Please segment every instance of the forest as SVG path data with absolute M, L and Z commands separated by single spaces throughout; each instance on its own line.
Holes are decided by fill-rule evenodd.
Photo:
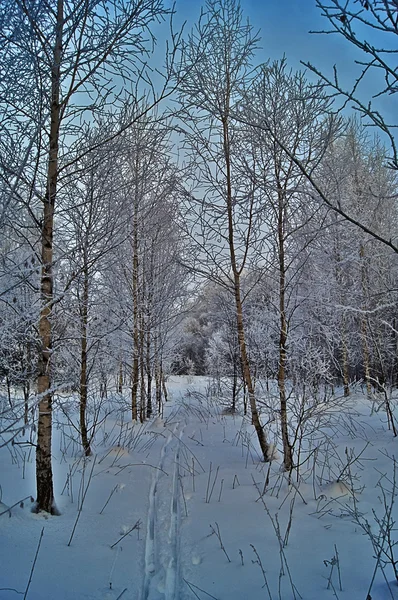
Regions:
M 398 599 L 398 558 L 395 555 L 396 440 L 398 430 L 398 162 L 394 124 L 398 6 L 395 0 L 313 0 L 325 21 L 324 34 L 339 34 L 360 56 L 349 88 L 342 83 L 335 66 L 331 77 L 306 62 L 299 71 L 291 68 L 282 48 L 280 60 L 259 61 L 259 50 L 266 44 L 237 0 L 205 0 L 197 23 L 176 28 L 177 9 L 162 0 L 0 0 L 0 598 L 131 598 L 143 600 L 308 598 Z M 312 534 L 325 542 L 332 517 L 348 525 L 341 539 L 335 534 L 319 564 L 324 573 L 301 596 L 299 589 L 313 575 L 293 575 L 299 564 L 300 539 L 310 556 L 313 520 L 328 531 Z M 115 537 L 114 520 L 125 511 L 124 544 L 138 544 L 131 552 L 131 580 L 115 586 L 114 574 L 130 568 L 118 540 L 111 559 L 95 552 L 89 530 L 98 531 L 98 520 L 115 506 L 99 535 Z M 95 568 L 75 582 L 37 573 L 53 554 L 73 572 L 91 551 L 110 568 L 109 582 L 97 587 Z M 271 527 L 272 542 L 264 535 L 253 544 L 249 503 L 263 512 Z M 342 554 L 359 552 L 366 568 L 344 586 Z M 212 564 L 206 568 L 209 549 L 197 550 L 204 526 L 217 552 Z M 240 584 L 232 579 L 225 567 L 255 568 Z M 78 543 L 79 530 L 86 532 L 71 564 L 64 550 Z M 261 558 L 261 543 L 277 557 L 277 566 Z M 24 565 L 18 563 L 22 546 L 30 549 Z M 232 562 L 225 546 L 237 544 Z

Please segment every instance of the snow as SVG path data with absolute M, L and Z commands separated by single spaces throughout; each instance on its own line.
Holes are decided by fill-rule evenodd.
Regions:
M 383 490 L 388 504 L 393 483 L 393 458 L 397 443 L 387 425 L 384 411 L 372 412 L 372 405 L 359 393 L 353 397 L 353 415 L 348 428 L 333 429 L 329 453 L 319 452 L 315 476 L 310 469 L 303 469 L 302 481 L 291 480 L 281 470 L 280 449 L 270 467 L 259 459 L 258 448 L 250 422 L 239 414 L 226 414 L 214 399 L 205 398 L 207 378 L 175 377 L 169 380 L 170 401 L 165 405 L 163 416 L 143 425 L 129 423 L 128 406 L 113 398 L 111 413 L 97 431 L 93 456 L 84 460 L 76 443 L 69 441 L 74 429 L 62 414 L 56 414 L 53 444 L 55 496 L 61 517 L 31 513 L 29 498 L 19 507 L 19 500 L 35 493 L 34 452 L 27 432 L 16 439 L 18 443 L 0 448 L 0 560 L 0 600 L 23 598 L 29 582 L 27 600 L 91 600 L 188 600 L 192 598 L 226 600 L 330 599 L 366 600 L 376 563 L 375 550 L 364 528 L 367 522 L 376 536 L 380 530 L 373 516 L 384 517 Z M 383 571 L 378 567 L 370 595 L 373 600 L 398 599 L 398 590 L 391 565 L 386 563 Z M 43 535 L 33 573 L 32 568 L 42 531 Z M 68 546 L 81 506 L 81 512 L 71 542 Z M 397 517 L 394 504 L 392 518 Z

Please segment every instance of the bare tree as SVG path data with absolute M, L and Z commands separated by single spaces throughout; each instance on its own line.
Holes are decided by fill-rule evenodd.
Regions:
M 120 165 L 120 144 L 113 142 L 85 156 L 74 166 L 74 170 L 78 169 L 80 176 L 67 185 L 63 192 L 61 202 L 62 210 L 57 222 L 58 234 L 58 243 L 55 251 L 56 261 L 59 265 L 57 269 L 57 282 L 60 287 L 61 279 L 73 280 L 68 291 L 60 302 L 62 308 L 70 317 L 71 322 L 67 328 L 71 358 L 78 364 L 80 407 L 79 426 L 82 444 L 86 457 L 91 454 L 90 439 L 95 429 L 89 436 L 87 417 L 89 383 L 95 373 L 95 360 L 100 354 L 101 340 L 107 337 L 107 326 L 103 322 L 101 329 L 98 328 L 98 311 L 103 283 L 102 273 L 112 268 L 117 256 L 117 252 L 124 240 L 126 215 L 123 209 L 124 191 L 126 184 L 123 180 Z M 101 138 L 99 132 L 92 132 L 89 141 L 92 145 Z M 58 249 L 61 253 L 61 258 L 57 257 Z M 62 346 L 62 338 L 56 343 Z
M 272 270 L 277 270 L 277 285 L 278 291 L 277 312 L 279 316 L 279 361 L 277 378 L 280 402 L 280 417 L 285 469 L 290 472 L 293 467 L 293 454 L 289 438 L 287 396 L 286 386 L 290 322 L 297 307 L 294 290 L 301 273 L 301 259 L 305 260 L 302 250 L 308 248 L 317 228 L 311 232 L 309 222 L 313 219 L 317 209 L 308 201 L 306 180 L 297 165 L 285 154 L 275 139 L 281 140 L 291 153 L 298 156 L 307 170 L 312 170 L 321 160 L 328 146 L 334 125 L 333 120 L 327 117 L 330 103 L 321 90 L 309 84 L 303 73 L 288 71 L 283 59 L 270 64 L 263 65 L 246 95 L 246 106 L 241 112 L 255 112 L 258 118 L 267 120 L 275 135 L 270 136 L 255 127 L 251 129 L 255 158 L 252 162 L 251 175 L 263 206 L 263 218 L 269 232 L 268 238 L 273 240 L 273 251 L 268 253 L 267 261 L 274 263 Z M 299 235 L 306 226 L 306 235 Z
M 231 117 L 242 97 L 242 88 L 249 83 L 252 69 L 251 62 L 258 40 L 249 23 L 244 22 L 241 8 L 237 0 L 207 0 L 205 12 L 183 48 L 182 63 L 181 67 L 185 77 L 180 89 L 181 116 L 185 150 L 190 159 L 192 181 L 198 185 L 196 200 L 189 194 L 187 205 L 186 217 L 191 225 L 187 232 L 196 247 L 196 268 L 208 278 L 212 277 L 228 287 L 234 298 L 237 334 L 244 380 L 248 392 L 253 424 L 255 428 L 264 460 L 269 460 L 269 447 L 261 421 L 257 405 L 252 371 L 247 349 L 243 310 L 242 275 L 247 268 L 255 250 L 258 232 L 256 225 L 255 199 L 250 182 L 239 180 L 241 173 L 237 168 L 237 163 L 243 159 L 239 142 L 239 128 L 235 127 Z
M 372 380 L 387 381 L 386 371 L 391 372 L 392 365 L 388 356 L 387 346 L 390 342 L 390 335 L 383 334 L 383 344 L 379 338 L 383 320 L 390 323 L 392 334 L 394 328 L 390 308 L 395 305 L 395 266 L 398 257 L 370 236 L 340 220 L 336 216 L 328 218 L 328 222 L 335 224 L 328 231 L 334 239 L 330 244 L 335 248 L 331 263 L 335 265 L 336 288 L 340 297 L 335 299 L 337 312 L 342 314 L 341 332 L 346 328 L 346 352 L 352 356 L 342 371 L 346 373 L 344 386 L 348 385 L 348 371 L 353 376 L 364 378 L 369 396 Z M 361 213 L 363 222 L 375 232 L 387 238 L 393 235 L 397 224 L 396 202 L 394 198 L 396 191 L 396 173 L 384 166 L 385 149 L 377 139 L 372 140 L 357 121 L 353 120 L 349 124 L 346 134 L 328 150 L 320 170 L 319 176 L 327 187 L 329 197 L 345 210 Z M 383 353 L 387 352 L 384 359 L 380 360 Z
M 330 98 L 335 100 L 333 111 L 338 114 L 349 106 L 360 114 L 363 123 L 376 128 L 389 141 L 390 151 L 386 153 L 385 162 L 394 169 L 398 169 L 398 160 L 395 136 L 396 123 L 390 121 L 388 116 L 388 107 L 393 107 L 394 94 L 397 88 L 397 73 L 394 61 L 396 55 L 395 42 L 398 31 L 398 8 L 395 0 L 319 0 L 315 1 L 325 18 L 329 21 L 330 29 L 312 33 L 335 34 L 341 35 L 358 50 L 358 58 L 355 62 L 358 68 L 357 75 L 349 89 L 343 87 L 338 76 L 338 71 L 335 66 L 332 77 L 326 75 L 308 61 L 302 63 L 317 75 L 321 84 L 330 89 Z M 313 171 L 302 162 L 300 155 L 294 153 L 276 134 L 269 122 L 253 114 L 250 119 L 254 126 L 260 128 L 274 138 L 288 157 L 293 160 L 312 186 L 314 198 L 322 201 L 340 216 L 394 251 L 398 253 L 397 233 L 387 236 L 375 230 L 371 224 L 363 222 L 361 214 L 334 203 Z M 370 77 L 379 87 L 371 99 L 366 99 L 366 90 L 362 90 L 363 85 Z M 247 117 L 236 115 L 243 122 L 247 122 Z
M 157 124 L 154 113 L 141 118 L 122 136 L 118 159 L 123 186 L 124 241 L 115 256 L 115 270 L 118 275 L 118 284 L 114 286 L 116 300 L 114 309 L 121 323 L 119 345 L 120 359 L 119 382 L 127 383 L 131 389 L 131 415 L 133 420 L 149 418 L 153 414 L 152 394 L 153 382 L 156 387 L 156 400 L 159 407 L 164 388 L 162 384 L 164 378 L 162 362 L 164 347 L 181 297 L 185 290 L 185 275 L 178 261 L 181 245 L 176 220 L 180 184 L 177 170 L 171 160 L 170 129 L 167 123 Z M 110 281 L 113 277 L 107 273 L 107 277 Z
M 4 180 L 9 182 L 10 193 L 14 192 L 13 183 L 19 179 L 23 180 L 40 207 L 41 247 L 41 289 L 42 307 L 39 324 L 41 345 L 37 389 L 39 404 L 36 471 L 37 487 L 37 509 L 55 513 L 51 460 L 52 399 L 51 360 L 53 349 L 52 311 L 54 299 L 53 270 L 54 222 L 59 184 L 71 165 L 75 164 L 81 154 L 79 135 L 94 121 L 100 121 L 106 113 L 114 127 L 108 138 L 113 138 L 137 119 L 136 99 L 143 92 L 139 82 L 148 81 L 145 59 L 150 54 L 153 37 L 150 27 L 167 13 L 161 0 L 115 0 L 111 3 L 101 0 L 90 3 L 82 0 L 28 3 L 24 0 L 1 0 L 0 7 L 3 20 L 0 36 L 0 61 L 3 66 L 0 91 L 0 119 L 3 128 L 13 132 L 8 138 L 10 146 L 22 134 L 25 141 L 21 147 L 19 160 L 5 166 Z M 30 166 L 24 175 L 19 167 L 32 139 L 36 140 L 31 152 Z M 167 76 L 163 88 L 147 107 L 154 104 L 170 92 Z M 123 108 L 124 121 L 112 120 L 112 115 Z M 167 59 L 172 61 L 175 50 L 174 45 Z M 87 146 L 82 153 L 87 154 L 93 149 Z
M 337 33 L 346 38 L 349 43 L 356 47 L 363 57 L 356 61 L 359 73 L 348 90 L 341 85 L 336 67 L 332 77 L 327 76 L 307 61 L 302 63 L 315 73 L 323 84 L 330 87 L 331 92 L 330 97 L 336 100 L 340 98 L 344 101 L 334 107 L 335 112 L 340 113 L 347 105 L 358 111 L 364 122 L 370 126 L 375 127 L 388 139 L 390 146 L 390 153 L 386 160 L 392 168 L 397 169 L 398 161 L 394 130 L 397 124 L 389 122 L 378 103 L 379 97 L 388 96 L 388 103 L 392 104 L 392 97 L 397 88 L 397 73 L 393 61 L 396 54 L 394 39 L 398 32 L 398 8 L 395 0 L 331 0 L 327 3 L 323 0 L 316 0 L 317 5 L 329 22 L 332 28 L 317 33 Z M 283 142 L 275 137 L 281 148 L 296 164 L 311 185 L 315 195 L 340 216 L 397 253 L 398 249 L 396 230 L 392 236 L 386 236 L 375 230 L 372 225 L 363 222 L 360 213 L 348 210 L 334 203 L 326 192 L 321 182 L 316 178 L 314 173 L 303 164 L 299 156 L 294 154 Z M 381 82 L 379 89 L 372 99 L 365 100 L 360 85 L 370 76 Z M 255 125 L 274 135 L 269 123 L 262 121 Z M 386 41 L 384 47 L 380 41 L 383 34 Z

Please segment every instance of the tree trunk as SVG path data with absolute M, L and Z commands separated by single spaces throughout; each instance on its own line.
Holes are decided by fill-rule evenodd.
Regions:
M 269 452 L 269 446 L 259 416 L 247 351 L 243 318 L 241 294 L 240 275 L 242 268 L 238 269 L 235 252 L 232 191 L 231 165 L 228 123 L 227 115 L 223 120 L 223 143 L 226 171 L 226 188 L 227 193 L 226 200 L 228 223 L 228 236 L 231 266 L 233 274 L 234 292 L 236 315 L 237 335 L 241 358 L 243 375 L 244 380 L 248 393 L 252 419 L 252 423 L 256 431 L 261 451 L 265 462 L 270 459 Z
M 87 400 L 88 385 L 87 362 L 87 337 L 88 315 L 88 305 L 89 291 L 88 272 L 86 267 L 83 274 L 84 275 L 83 290 L 83 301 L 81 309 L 81 358 L 80 381 L 80 429 L 82 444 L 84 450 L 85 456 L 91 456 L 91 451 L 90 442 L 89 442 L 86 422 Z
M 39 400 L 39 407 L 36 459 L 37 510 L 52 513 L 57 512 L 54 502 L 53 480 L 51 454 L 52 432 L 52 402 L 51 379 L 52 328 L 51 317 L 53 298 L 53 243 L 54 213 L 58 175 L 58 157 L 60 114 L 60 64 L 62 52 L 63 18 L 63 0 L 57 0 L 57 9 L 56 39 L 55 43 L 51 76 L 51 109 L 49 137 L 49 153 L 46 194 L 44 199 L 41 240 L 41 282 L 40 286 L 42 307 L 40 315 L 39 332 L 41 345 L 39 353 L 37 389 Z
M 31 386 L 31 382 L 30 378 L 32 373 L 32 354 L 31 343 L 28 339 L 26 346 L 26 358 L 27 372 L 25 378 L 23 389 L 24 395 L 24 425 L 28 425 L 29 400 Z
M 363 360 L 364 376 L 368 398 L 372 396 L 372 390 L 370 376 L 370 356 L 369 352 L 368 339 L 367 320 L 364 314 L 361 319 L 361 331 L 363 354 Z
M 343 308 L 341 320 L 341 364 L 340 362 L 343 382 L 344 396 L 347 397 L 350 395 L 349 380 L 349 370 L 348 351 L 346 335 L 346 316 Z M 346 285 L 344 281 L 341 265 L 341 259 L 339 251 L 339 238 L 335 238 L 335 250 L 334 248 L 336 265 L 335 270 L 335 276 L 340 288 L 340 302 L 343 307 L 345 304 L 345 293 Z M 335 214 L 336 222 L 337 224 L 337 217 Z
M 286 364 L 287 356 L 286 352 L 287 334 L 287 325 L 285 299 L 286 274 L 285 263 L 284 226 L 284 200 L 282 191 L 278 189 L 278 243 L 279 265 L 279 301 L 280 323 L 279 353 L 278 383 L 280 402 L 281 431 L 283 447 L 284 463 L 284 469 L 290 472 L 293 467 L 292 449 L 289 441 L 287 409 L 286 392 L 285 382 L 286 378 Z
M 23 387 L 24 399 L 24 425 L 28 425 L 29 415 L 29 406 L 30 386 L 30 382 L 26 381 Z
M 238 374 L 237 357 L 234 349 L 233 354 L 233 375 L 232 396 L 232 412 L 235 413 L 236 411 L 237 387 L 238 389 Z
M 342 352 L 342 370 L 343 378 L 344 396 L 346 397 L 350 396 L 349 379 L 349 372 L 348 351 L 346 337 L 346 321 L 345 316 L 343 313 L 342 324 L 342 332 L 341 336 Z
M 156 359 L 155 370 L 155 393 L 156 405 L 158 414 L 162 413 L 161 412 L 162 393 L 161 380 L 160 369 L 158 361 Z
M 106 399 L 108 398 L 107 391 L 107 376 L 105 372 L 103 370 L 101 373 L 100 391 L 100 395 L 101 399 Z
M 13 408 L 12 404 L 11 393 L 11 382 L 9 377 L 7 374 L 6 378 L 7 396 L 9 405 L 11 409 Z
M 121 357 L 120 359 L 119 365 L 118 380 L 118 393 L 121 394 L 123 393 L 123 363 Z
M 237 277 L 235 285 L 235 299 L 236 305 L 237 327 L 238 338 L 242 361 L 242 367 L 244 379 L 246 385 L 251 411 L 252 423 L 256 431 L 260 447 L 263 455 L 264 461 L 270 460 L 269 451 L 269 447 L 259 416 L 252 378 L 250 368 L 250 364 L 248 359 L 245 339 L 243 319 L 241 298 L 240 297 L 240 286 L 239 277 Z
M 136 191 L 136 196 L 135 200 L 133 226 L 133 269 L 132 282 L 133 304 L 133 359 L 131 379 L 132 379 L 131 396 L 132 416 L 132 420 L 136 421 L 138 416 L 137 403 L 139 376 L 139 310 L 138 287 L 138 279 L 139 275 L 138 270 L 139 266 L 138 257 L 138 191 Z M 138 172 L 138 165 L 137 167 L 137 174 Z
M 140 366 L 139 370 L 140 374 L 140 422 L 143 423 L 146 419 L 146 398 L 145 375 L 145 333 L 144 328 L 145 328 L 143 315 L 140 315 L 140 358 L 139 360 Z
M 146 340 L 146 364 L 147 386 L 147 400 L 146 415 L 148 419 L 151 417 L 153 409 L 152 408 L 152 379 L 151 352 L 151 340 L 149 320 L 149 315 L 148 317 L 147 323 Z
M 154 368 L 155 390 L 155 399 L 157 410 L 158 415 L 161 415 L 162 410 L 162 391 L 161 368 L 161 358 L 158 347 L 158 336 L 159 335 L 155 334 L 154 339 Z
M 366 300 L 368 291 L 368 281 L 365 263 L 365 250 L 363 244 L 361 244 L 359 253 L 361 261 L 361 280 L 363 297 L 362 308 L 364 312 L 361 318 L 361 331 L 363 354 L 363 360 L 364 376 L 368 398 L 371 397 L 372 393 L 370 374 L 369 346 L 368 343 L 367 318 L 366 314 L 367 304 Z
M 167 389 L 165 376 L 164 374 L 162 362 L 160 362 L 160 373 L 162 388 L 165 401 L 166 403 L 168 400 L 168 393 Z

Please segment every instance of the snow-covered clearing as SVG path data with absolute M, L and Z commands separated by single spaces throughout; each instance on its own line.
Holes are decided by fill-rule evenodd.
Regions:
M 76 432 L 58 410 L 53 442 L 56 502 L 62 516 L 33 515 L 28 498 L 20 507 L 19 500 L 35 494 L 34 447 L 28 444 L 30 432 L 18 436 L 17 444 L 4 446 L 0 449 L 0 599 L 57 600 L 87 599 L 160 600 L 210 599 L 225 600 L 329 599 L 365 600 L 376 568 L 375 580 L 370 595 L 372 600 L 398 599 L 398 589 L 391 564 L 376 559 L 378 550 L 364 530 L 367 520 L 375 537 L 380 535 L 382 527 L 392 527 L 396 512 L 393 504 L 390 522 L 378 525 L 374 517 L 382 519 L 391 503 L 397 441 L 388 429 L 384 410 L 372 411 L 372 404 L 359 394 L 353 398 L 354 415 L 332 430 L 327 452 L 314 450 L 303 470 L 304 480 L 299 482 L 294 474 L 291 484 L 280 469 L 280 456 L 270 466 L 259 460 L 256 439 L 250 422 L 239 415 L 224 414 L 216 402 L 205 395 L 206 378 L 173 378 L 169 380 L 170 401 L 165 405 L 164 416 L 142 425 L 130 423 L 127 402 L 116 397 L 108 408 L 113 409 L 97 430 L 93 457 L 84 460 L 79 449 Z M 71 419 L 75 415 L 76 402 L 70 401 L 67 411 Z M 398 536 L 392 529 L 392 542 Z M 311 466 L 316 463 L 315 475 Z

